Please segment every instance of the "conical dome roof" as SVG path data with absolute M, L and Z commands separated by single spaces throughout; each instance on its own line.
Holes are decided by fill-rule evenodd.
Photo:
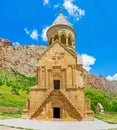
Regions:
M 57 25 L 66 25 L 72 27 L 70 23 L 66 20 L 65 16 L 61 13 L 60 13 L 53 23 L 52 26 Z

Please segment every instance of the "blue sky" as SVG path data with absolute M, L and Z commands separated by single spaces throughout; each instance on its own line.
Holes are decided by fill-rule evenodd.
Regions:
M 93 74 L 102 75 L 106 77 L 110 75 L 109 79 L 117 79 L 117 0 L 58 0 L 20 0 L 0 0 L 0 37 L 11 40 L 13 44 L 22 45 L 32 44 L 37 45 L 47 45 L 45 34 L 47 27 L 49 27 L 55 19 L 59 13 L 61 4 L 63 7 L 62 12 L 66 17 L 68 21 L 72 24 L 77 33 L 76 40 L 76 48 L 77 52 L 83 56 L 84 64 L 87 69 Z

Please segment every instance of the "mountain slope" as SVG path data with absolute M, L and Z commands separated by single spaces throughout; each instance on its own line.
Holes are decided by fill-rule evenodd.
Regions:
M 39 55 L 47 48 L 44 46 L 34 46 L 30 45 L 26 46 L 12 46 L 10 41 L 8 40 L 3 39 L 1 40 L 0 41 L 0 68 L 6 70 L 10 70 L 11 68 L 22 74 L 29 76 L 35 76 L 35 74 L 36 66 L 38 62 L 38 59 Z M 105 78 L 102 76 L 98 76 L 91 74 L 85 71 L 84 76 L 85 85 L 92 86 L 90 87 L 99 89 L 113 91 L 111 92 L 117 93 L 117 84 L 115 81 L 114 83 L 109 81 Z
M 84 79 L 85 85 L 91 86 L 93 88 L 104 90 L 108 90 L 112 92 L 117 93 L 117 84 L 114 83 L 116 82 L 115 80 L 113 84 L 113 82 L 106 79 L 105 77 L 101 76 L 94 75 L 87 72 L 85 72 L 84 75 Z
M 5 70 L 10 70 L 10 68 L 12 68 L 17 71 L 25 75 L 30 76 L 34 76 L 35 74 L 36 66 L 38 62 L 37 63 L 38 59 L 38 58 L 40 54 L 46 47 L 44 46 L 35 46 L 31 45 L 25 46 L 13 46 L 11 45 L 6 42 L 0 42 L 0 68 L 1 68 Z M 4 41 L 6 40 L 1 40 Z M 7 45 L 5 44 L 7 43 Z

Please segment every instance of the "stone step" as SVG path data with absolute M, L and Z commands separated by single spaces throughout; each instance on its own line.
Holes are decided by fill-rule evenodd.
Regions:
M 66 95 L 65 92 L 64 92 L 60 90 L 63 95 L 63 97 L 64 95 L 67 100 L 71 105 L 74 109 L 76 113 L 80 116 L 80 114 L 76 107 L 74 105 Z
M 32 113 L 30 118 L 34 117 L 32 116 L 34 115 L 38 112 L 39 114 L 40 110 L 39 112 L 40 109 L 44 104 L 46 100 L 50 95 L 53 90 L 48 90 L 50 91 L 47 91 L 45 98 L 43 98 L 41 102 L 38 106 L 36 110 Z

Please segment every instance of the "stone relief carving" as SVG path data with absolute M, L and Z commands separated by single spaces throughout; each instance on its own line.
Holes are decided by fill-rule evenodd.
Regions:
M 56 51 L 52 57 L 53 62 L 54 60 L 54 65 L 58 65 L 60 63 L 61 59 L 65 58 L 64 57 L 64 54 L 66 54 L 62 52 L 58 52 Z

